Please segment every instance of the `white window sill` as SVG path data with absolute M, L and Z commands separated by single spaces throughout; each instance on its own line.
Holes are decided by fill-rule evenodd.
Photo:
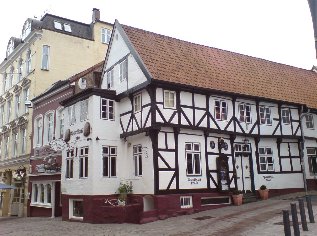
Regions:
M 52 205 L 51 204 L 39 203 L 31 203 L 30 206 L 38 207 L 47 208 L 52 208 Z
M 74 220 L 83 221 L 83 217 L 70 216 L 69 218 L 70 220 Z

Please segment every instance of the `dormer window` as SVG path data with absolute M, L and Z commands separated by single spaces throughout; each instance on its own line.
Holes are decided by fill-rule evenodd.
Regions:
M 72 32 L 70 24 L 64 23 L 64 30 L 68 32 Z
M 14 48 L 14 43 L 12 39 L 11 39 L 8 45 L 7 50 L 7 57 L 13 52 Z
M 31 23 L 30 21 L 26 21 L 22 31 L 22 35 L 21 37 L 23 41 L 30 33 L 31 31 Z
M 56 21 L 54 21 L 54 25 L 55 29 L 63 30 L 62 29 L 62 24 L 60 22 Z

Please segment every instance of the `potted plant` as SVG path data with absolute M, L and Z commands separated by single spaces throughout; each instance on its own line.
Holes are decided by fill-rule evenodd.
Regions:
M 126 205 L 127 203 L 127 194 L 129 194 L 133 192 L 133 188 L 131 182 L 130 184 L 126 183 L 120 183 L 119 187 L 118 188 L 117 193 L 119 194 L 118 201 L 118 205 Z
M 258 191 L 260 196 L 262 200 L 266 200 L 268 199 L 269 189 L 266 189 L 268 188 L 264 185 L 261 185 L 259 190 Z
M 240 190 L 234 190 L 232 194 L 232 198 L 234 205 L 238 206 L 241 205 L 242 205 L 243 197 L 242 191 Z

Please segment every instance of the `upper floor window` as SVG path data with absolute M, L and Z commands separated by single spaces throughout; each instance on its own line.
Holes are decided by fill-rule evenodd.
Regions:
M 26 62 L 26 72 L 29 73 L 31 72 L 32 68 L 32 59 L 31 50 L 29 50 L 27 51 Z
M 66 23 L 64 23 L 64 30 L 68 32 L 72 32 L 71 27 L 71 25 Z
M 311 114 L 309 114 L 305 116 L 306 120 L 306 127 L 309 129 L 314 129 L 314 124 L 313 115 Z
M 270 125 L 272 124 L 271 113 L 271 108 L 269 107 L 261 106 L 259 107 L 260 119 L 260 124 L 265 124 Z
M 31 23 L 30 21 L 26 21 L 22 31 L 22 37 L 21 37 L 23 41 L 27 36 L 28 36 L 31 31 Z
M 104 28 L 102 28 L 101 31 L 101 42 L 104 43 L 109 44 L 111 36 L 111 30 Z
M 68 178 L 73 178 L 73 161 L 75 154 L 74 155 L 74 150 L 72 149 L 73 150 L 68 150 L 66 153 L 66 173 L 65 177 Z
M 29 99 L 29 88 L 27 88 L 23 90 L 23 98 L 25 102 L 27 102 L 25 101 L 29 101 L 30 97 Z M 25 103 L 24 106 L 24 112 L 27 113 L 28 112 L 28 108 L 27 104 Z
M 251 123 L 251 105 L 243 103 L 240 103 L 239 106 L 239 116 L 240 114 L 239 118 L 240 122 Z
M 109 146 L 104 146 L 102 147 L 103 155 L 103 176 L 108 177 L 115 177 L 116 175 L 116 167 L 117 151 L 117 147 Z
M 27 142 L 26 133 L 26 129 L 24 128 L 22 128 L 20 132 L 21 142 L 21 152 L 22 156 L 24 153 L 25 155 Z
M 308 159 L 309 169 L 310 174 L 317 174 L 317 157 L 316 148 L 307 148 L 307 155 Z
M 11 66 L 9 76 L 9 87 L 7 88 L 11 88 L 13 84 L 14 72 L 14 68 L 15 67 Z
M 216 100 L 215 103 L 215 119 L 218 120 L 227 120 L 227 115 L 228 111 L 227 102 L 225 101 Z
M 274 167 L 273 154 L 272 148 L 266 147 L 260 147 L 259 150 L 259 157 L 260 171 L 274 171 Z
M 134 145 L 133 148 L 133 155 L 135 171 L 135 176 L 142 176 L 142 145 Z
M 171 108 L 175 109 L 176 107 L 176 95 L 175 91 L 164 90 L 164 108 Z
M 139 112 L 141 111 L 142 103 L 142 98 L 141 94 L 138 94 L 134 96 L 133 99 L 133 109 L 134 113 Z
M 185 152 L 186 156 L 187 170 L 186 168 L 187 175 L 201 175 L 201 154 L 200 143 L 185 143 Z
M 49 70 L 49 57 L 50 47 L 47 45 L 43 45 L 42 52 L 42 62 L 41 69 L 44 70 Z
M 11 39 L 8 45 L 7 50 L 7 57 L 13 52 L 14 48 L 14 41 Z
M 45 120 L 45 142 L 48 143 L 53 140 L 54 126 L 54 114 L 55 113 L 51 112 L 47 114 L 46 113 Z
M 3 103 L 0 107 L 0 114 L 1 112 L 0 117 L 0 126 L 3 126 L 5 121 L 4 118 L 5 117 L 4 114 L 4 107 Z
M 5 91 L 7 91 L 8 87 L 7 89 L 8 83 L 7 79 L 8 81 L 8 77 L 6 73 L 4 73 L 3 76 L 3 88 L 2 92 L 5 93 Z
M 9 122 L 11 118 L 11 113 L 12 109 L 11 104 L 11 100 L 8 100 L 7 103 L 7 122 Z
M 68 110 L 69 124 L 71 125 L 75 123 L 76 122 L 75 109 L 76 108 L 75 104 L 73 105 L 69 107 L 68 106 Z
M 57 122 L 56 127 L 57 127 L 56 130 L 57 132 L 56 137 L 59 138 L 63 138 L 64 134 L 64 128 L 65 124 L 64 117 L 63 109 L 59 109 L 58 111 L 57 109 L 57 117 L 56 124 Z
M 22 80 L 23 74 L 23 60 L 20 58 L 18 65 L 17 74 L 18 72 L 17 77 L 17 82 L 20 82 Z
M 62 26 L 61 22 L 57 21 L 54 21 L 54 28 L 57 29 L 62 30 Z
M 126 58 L 125 60 L 120 63 L 119 74 L 119 78 L 120 82 L 122 82 L 126 80 L 127 78 L 127 70 L 128 62 Z
M 43 129 L 42 122 L 42 117 L 38 117 L 35 121 L 35 125 L 34 130 L 35 130 L 34 135 L 35 133 L 35 140 L 36 146 L 41 146 L 42 144 L 42 127 Z
M 79 178 L 84 178 L 88 177 L 88 154 L 89 148 L 87 147 L 82 147 L 84 148 L 80 148 L 79 163 Z
M 19 117 L 20 107 L 21 101 L 20 94 L 17 94 L 15 97 L 15 117 L 17 118 Z
M 9 141 L 9 135 L 5 137 L 4 152 L 4 153 L 5 158 L 8 158 L 9 146 L 10 139 Z
M 290 124 L 290 109 L 288 108 L 283 108 L 281 111 L 282 115 L 281 113 L 282 117 L 282 123 L 285 124 Z
M 114 82 L 114 70 L 112 69 L 111 71 L 110 69 L 107 73 L 107 87 L 108 89 L 113 88 Z
M 81 101 L 80 104 L 80 121 L 84 121 L 88 119 L 88 99 Z
M 12 137 L 12 141 L 13 155 L 14 157 L 18 156 L 18 133 L 13 133 Z
M 102 98 L 101 99 L 101 119 L 112 120 L 114 120 L 114 101 L 108 99 Z

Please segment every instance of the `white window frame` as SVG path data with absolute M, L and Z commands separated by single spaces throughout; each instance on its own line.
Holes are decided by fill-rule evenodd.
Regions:
M 56 110 L 57 114 L 56 118 L 56 122 L 55 137 L 58 138 L 63 138 L 64 134 L 65 125 L 65 121 L 64 112 L 63 108 L 60 108 Z
M 66 151 L 66 157 L 65 174 L 65 178 L 68 179 L 73 179 L 74 177 L 74 161 L 75 153 L 74 149 L 71 149 Z
M 83 179 L 88 178 L 89 160 L 89 147 L 87 146 L 83 147 L 82 146 L 79 150 L 79 179 Z
M 290 116 L 290 109 L 288 108 L 283 108 L 282 107 L 281 112 L 282 123 L 286 125 L 290 124 L 291 121 Z
M 30 21 L 26 21 L 22 31 L 22 34 L 21 39 L 23 40 L 30 34 L 31 30 L 31 23 Z
M 221 100 L 215 100 L 214 106 L 215 105 L 214 111 L 215 119 L 219 121 L 226 121 L 228 117 L 228 105 L 227 101 Z
M 69 199 L 69 219 L 83 220 L 83 216 L 75 216 L 74 213 L 74 202 L 82 202 L 83 205 L 83 199 Z M 82 213 L 84 216 L 84 205 L 83 208 L 83 213 Z
M 8 158 L 9 152 L 9 147 L 10 139 L 9 135 L 5 137 L 5 143 L 4 152 L 5 158 Z
M 143 163 L 142 159 L 143 159 L 142 149 L 142 145 L 140 144 L 133 146 L 133 154 L 134 168 L 134 172 L 135 176 L 140 177 L 142 177 L 143 171 Z
M 108 71 L 107 74 L 107 88 L 109 89 L 114 87 L 114 69 L 112 69 Z
M 252 123 L 251 118 L 251 105 L 249 104 L 244 103 L 240 103 L 239 106 L 239 120 L 242 124 L 243 122 L 248 124 Z
M 18 137 L 19 139 L 18 135 L 18 131 L 17 133 L 13 133 L 12 136 L 12 151 L 13 157 L 17 157 L 18 155 Z
M 54 28 L 60 30 L 62 30 L 62 23 L 58 21 L 54 21 Z
M 314 118 L 312 114 L 309 114 L 305 115 L 305 120 L 306 128 L 309 129 L 314 129 Z
M 109 99 L 103 98 L 101 98 L 100 104 L 101 102 L 100 109 L 100 118 L 104 120 L 109 120 L 114 121 L 115 119 L 115 101 Z
M 259 106 L 259 110 L 260 122 L 261 125 L 272 125 L 272 116 L 271 107 L 265 106 Z
M 119 65 L 119 79 L 120 83 L 121 83 L 127 80 L 128 74 L 128 59 L 126 59 L 122 61 Z
M 15 118 L 18 118 L 20 115 L 20 110 L 21 98 L 21 94 L 19 93 L 20 94 L 16 94 L 15 99 Z
M 12 112 L 12 103 L 10 98 L 7 102 L 7 115 L 6 113 L 7 117 L 7 123 L 9 123 L 11 118 Z
M 29 92 L 30 92 L 29 88 L 30 87 L 26 88 L 23 90 L 24 101 L 29 101 Z M 26 104 L 24 104 L 24 110 L 25 108 L 24 112 L 27 113 L 28 112 L 28 108 Z
M 17 82 L 20 82 L 22 80 L 23 76 L 23 59 L 21 58 L 20 57 L 18 66 L 17 71 L 18 74 L 17 75 Z
M 34 141 L 35 147 L 39 147 L 42 146 L 43 140 L 43 116 L 41 115 L 39 116 L 38 116 L 33 120 L 35 120 L 34 125 Z
M 27 53 L 26 60 L 26 64 L 25 62 L 26 66 L 26 71 L 28 75 L 32 70 L 32 59 L 31 50 L 28 50 Z
M 192 196 L 180 196 L 180 208 L 186 209 L 187 208 L 192 208 L 193 206 Z
M 72 125 L 76 123 L 76 104 L 74 104 L 68 107 L 68 112 L 69 124 Z
M 30 205 L 33 206 L 52 207 L 52 194 L 54 194 L 53 189 L 53 183 L 51 182 L 37 182 L 32 184 L 31 203 Z
M 275 171 L 274 158 L 273 153 L 273 149 L 270 147 L 259 147 L 259 163 L 260 167 L 259 168 L 261 172 L 273 172 Z
M 50 46 L 46 45 L 43 45 L 42 48 L 42 56 L 41 69 L 44 70 L 49 70 L 49 66 L 50 62 L 49 60 L 50 50 Z
M 189 176 L 201 176 L 202 174 L 201 152 L 201 144 L 197 142 L 186 142 L 185 145 L 185 150 L 186 170 L 186 175 Z M 189 157 L 191 158 L 189 161 Z M 199 163 L 198 167 L 197 164 L 198 163 Z M 197 161 L 198 158 L 198 162 Z
M 140 93 L 138 94 L 136 94 L 133 98 L 133 112 L 136 113 L 141 112 L 142 108 L 142 94 Z
M 26 150 L 27 141 L 26 136 L 26 128 L 21 128 L 20 132 L 21 142 L 21 155 L 25 154 Z
M 315 173 L 314 171 L 314 167 L 313 158 L 315 162 L 317 162 L 317 148 L 315 147 L 307 147 L 306 149 L 308 161 L 309 172 L 311 176 L 317 175 L 317 163 L 314 164 L 316 165 L 315 168 Z
M 5 121 L 5 116 L 4 111 L 5 113 L 4 105 L 3 103 L 0 107 L 0 114 L 1 112 L 0 117 L 0 126 L 3 126 Z
M 44 128 L 44 143 L 47 144 L 51 141 L 53 140 L 54 136 L 54 111 L 50 111 L 45 114 L 45 118 L 44 123 L 45 123 Z
M 88 120 L 88 99 L 84 99 L 86 100 L 80 101 L 80 121 L 83 121 Z
M 107 178 L 116 177 L 117 175 L 117 147 L 115 146 L 102 146 L 103 168 L 103 177 L 109 177 Z
M 9 78 L 9 89 L 13 86 L 14 74 L 15 69 L 14 68 L 13 66 L 10 67 Z
M 166 108 L 175 109 L 176 107 L 176 93 L 175 91 L 165 90 L 164 91 L 164 108 Z
M 8 77 L 6 71 L 3 75 L 3 93 L 4 93 L 8 90 L 7 86 L 8 88 Z
M 111 37 L 112 30 L 111 32 L 111 30 L 106 28 L 102 28 L 101 31 L 101 42 L 105 44 L 109 44 Z
M 72 32 L 71 25 L 67 23 L 64 23 L 64 29 L 66 32 L 70 32 L 71 33 Z

